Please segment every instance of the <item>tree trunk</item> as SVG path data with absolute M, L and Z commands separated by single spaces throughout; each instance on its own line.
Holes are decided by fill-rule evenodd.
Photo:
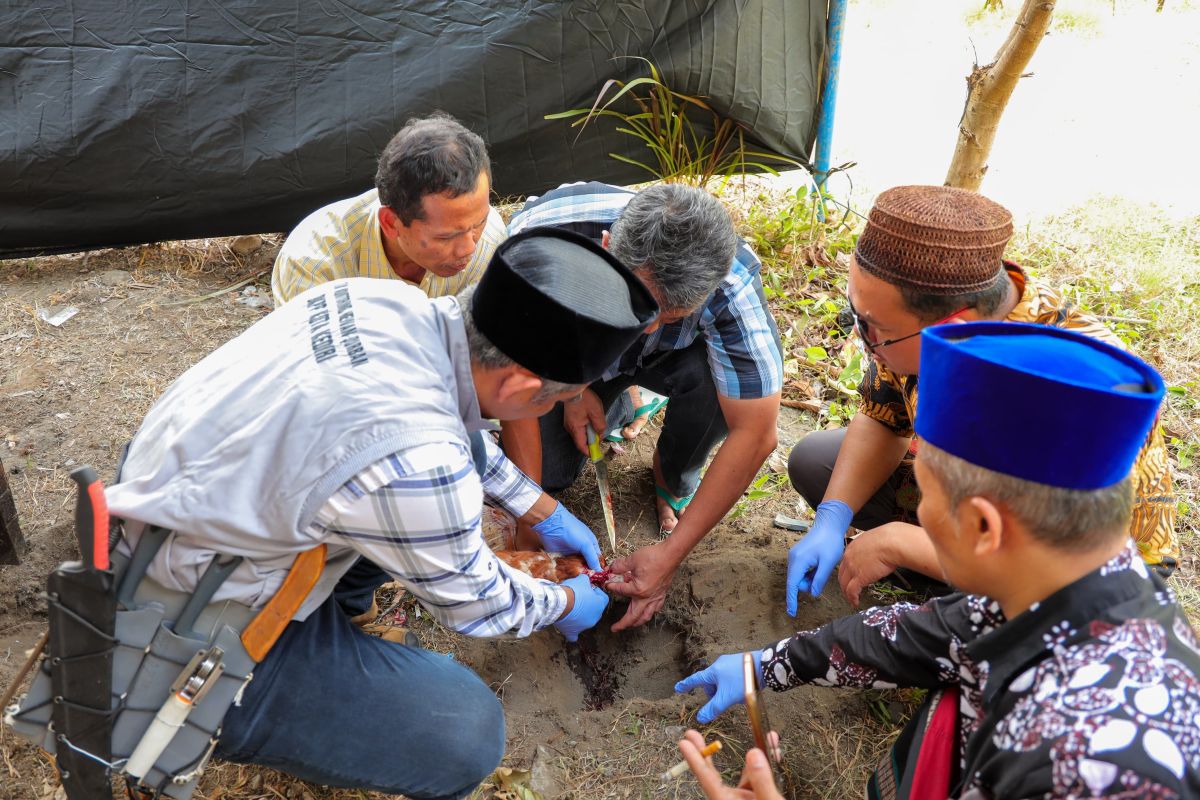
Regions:
M 2 463 L 0 463 L 0 564 L 14 565 L 20 563 L 20 558 L 26 549 L 26 544 L 22 536 L 17 517 L 17 513 L 7 478 L 7 473 Z
M 953 158 L 944 185 L 978 191 L 988 167 L 987 161 L 1002 114 L 1017 83 L 1049 27 L 1056 0 L 1025 0 L 1011 31 L 992 64 L 982 67 L 976 65 L 967 80 L 968 95 L 959 126 L 959 134 Z

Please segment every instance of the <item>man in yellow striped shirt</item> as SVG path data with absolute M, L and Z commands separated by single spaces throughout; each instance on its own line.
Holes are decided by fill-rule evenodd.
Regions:
M 333 203 L 310 214 L 289 234 L 275 261 L 271 287 L 277 306 L 315 285 L 345 277 L 396 278 L 418 286 L 430 297 L 452 295 L 478 281 L 496 248 L 508 235 L 499 213 L 490 205 L 491 169 L 483 139 L 440 111 L 426 118 L 411 119 L 389 142 L 379 160 L 375 188 L 355 197 Z

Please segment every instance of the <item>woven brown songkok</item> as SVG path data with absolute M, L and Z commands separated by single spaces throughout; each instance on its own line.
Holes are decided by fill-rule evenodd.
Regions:
M 972 191 L 941 186 L 902 186 L 887 190 L 877 197 L 856 247 L 855 258 L 862 269 L 892 284 L 933 295 L 957 295 L 982 290 L 992 285 L 1003 271 L 1002 255 L 1012 233 L 1012 215 L 1004 207 Z

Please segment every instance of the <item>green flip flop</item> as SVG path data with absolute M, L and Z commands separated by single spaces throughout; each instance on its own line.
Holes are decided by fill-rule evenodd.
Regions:
M 633 418 L 629 424 L 642 418 L 652 419 L 657 412 L 667 405 L 669 398 L 642 388 L 642 394 L 650 396 L 650 400 L 635 409 Z M 607 441 L 619 444 L 623 444 L 633 441 L 623 436 L 622 431 L 628 425 L 623 425 L 608 432 L 605 437 Z
M 663 500 L 678 514 L 682 513 L 694 497 L 694 492 L 688 496 L 676 499 L 668 492 L 663 488 L 656 485 L 655 490 L 656 495 Z M 663 529 L 660 523 L 659 534 L 660 541 L 671 533 Z
M 634 412 L 634 420 L 644 416 L 651 417 L 668 403 L 669 398 L 644 390 L 645 393 L 652 396 L 650 401 L 638 407 Z
M 677 513 L 682 513 L 694 497 L 694 492 L 688 496 L 676 499 L 666 490 L 656 485 L 655 490 L 657 496 L 667 502 L 670 507 Z

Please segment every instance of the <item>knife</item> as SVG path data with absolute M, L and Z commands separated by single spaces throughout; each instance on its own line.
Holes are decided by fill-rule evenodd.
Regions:
M 616 532 L 607 465 L 600 443 L 595 431 L 589 425 L 587 429 L 589 456 L 595 468 L 596 479 L 600 497 L 604 518 L 612 555 L 616 556 Z
M 102 486 L 94 470 L 84 465 L 69 475 L 78 488 L 75 525 L 82 561 L 62 563 L 48 578 L 50 678 L 55 703 L 51 714 L 56 740 L 56 763 L 68 800 L 84 800 L 101 797 L 111 791 L 110 769 L 112 718 L 111 676 L 116 606 L 116 591 L 108 553 L 109 519 Z

